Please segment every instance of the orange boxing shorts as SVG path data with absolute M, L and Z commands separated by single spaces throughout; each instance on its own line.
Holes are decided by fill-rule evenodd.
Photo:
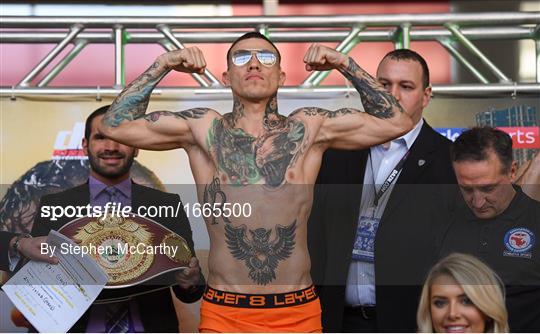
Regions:
M 222 291 L 207 287 L 201 305 L 201 321 L 199 327 L 200 332 L 322 332 L 321 315 L 321 307 L 314 286 L 304 289 L 287 293 L 273 294 L 245 294 Z

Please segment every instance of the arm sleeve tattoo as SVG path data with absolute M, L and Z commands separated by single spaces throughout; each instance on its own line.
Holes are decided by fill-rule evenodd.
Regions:
M 152 91 L 159 82 L 168 72 L 160 69 L 160 65 L 157 60 L 142 74 L 125 88 L 115 100 L 105 115 L 103 122 L 110 127 L 118 127 L 123 121 L 131 121 L 143 117 L 149 102 L 150 96 Z
M 150 113 L 144 116 L 144 119 L 151 123 L 157 122 L 162 116 L 171 116 L 177 118 L 186 120 L 190 118 L 193 119 L 199 119 L 203 117 L 210 109 L 206 108 L 192 108 L 192 109 L 181 111 L 176 112 L 164 111 L 158 111 Z
M 375 79 L 357 65 L 352 58 L 349 58 L 349 66 L 345 69 L 340 71 L 354 86 L 359 93 L 362 99 L 364 105 L 365 111 L 373 116 L 380 118 L 392 118 L 396 110 L 403 113 L 403 110 L 393 95 L 385 90 Z

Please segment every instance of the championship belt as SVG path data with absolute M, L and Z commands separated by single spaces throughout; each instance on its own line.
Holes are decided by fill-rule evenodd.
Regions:
M 157 222 L 135 215 L 126 217 L 106 215 L 100 218 L 86 217 L 76 219 L 63 226 L 59 231 L 76 242 L 81 248 L 85 246 L 89 251 L 87 255 L 91 256 L 104 270 L 110 277 L 105 289 L 113 289 L 130 287 L 144 282 L 166 273 L 184 267 L 188 267 L 192 254 L 185 239 Z

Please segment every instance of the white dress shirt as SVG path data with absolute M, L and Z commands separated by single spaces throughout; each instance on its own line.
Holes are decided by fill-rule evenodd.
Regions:
M 399 176 L 395 178 L 391 185 L 379 200 L 374 212 L 373 211 L 375 195 L 379 190 L 397 164 L 408 151 L 411 147 L 418 136 L 424 122 L 422 118 L 411 131 L 404 135 L 391 141 L 389 146 L 387 143 L 371 147 L 365 170 L 361 202 L 359 216 L 373 216 L 379 220 L 382 216 L 385 208 L 393 188 Z M 375 305 L 375 276 L 374 263 L 366 262 L 353 259 L 349 267 L 346 290 L 346 304 L 350 306 L 369 305 Z

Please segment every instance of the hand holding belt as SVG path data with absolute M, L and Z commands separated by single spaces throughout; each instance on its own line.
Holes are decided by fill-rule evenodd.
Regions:
M 109 274 L 109 280 L 105 288 L 110 289 L 130 287 L 149 280 L 165 273 L 188 266 L 192 254 L 185 239 L 155 221 L 135 215 L 124 217 L 107 215 L 101 218 L 85 217 L 73 220 L 58 231 L 75 241 L 81 246 L 86 246 L 91 250 L 101 249 L 106 251 L 92 252 L 88 254 Z

